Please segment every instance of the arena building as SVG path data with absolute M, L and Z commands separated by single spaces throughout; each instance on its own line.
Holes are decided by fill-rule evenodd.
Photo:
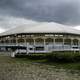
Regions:
M 80 31 L 75 29 L 72 27 L 66 26 L 61 24 L 50 22 L 52 23 L 45 23 L 33 26 L 22 26 L 14 28 L 0 34 L 0 42 L 1 46 L 0 44 L 1 47 L 6 46 L 10 48 L 11 46 L 11 49 L 14 45 L 14 47 L 18 46 L 16 47 L 21 46 L 26 47 L 27 54 L 28 53 L 47 53 L 55 51 L 79 51 L 80 49 Z

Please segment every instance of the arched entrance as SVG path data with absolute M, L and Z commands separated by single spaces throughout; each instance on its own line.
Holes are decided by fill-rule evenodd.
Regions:
M 16 39 L 12 39 L 11 42 L 12 43 L 16 43 Z
M 64 39 L 64 44 L 67 45 L 71 45 L 71 39 Z
M 19 40 L 18 38 L 18 43 L 24 43 L 25 42 L 24 39 L 20 38 Z
M 40 38 L 36 38 L 38 39 L 35 39 L 35 43 L 38 44 L 44 44 L 44 39 Z
M 34 42 L 35 41 L 31 38 L 27 38 L 26 41 L 26 43 L 33 44 Z
M 55 44 L 63 44 L 63 39 L 61 38 L 56 38 L 55 40 Z
M 11 42 L 7 39 L 6 38 L 5 43 L 9 43 Z
M 77 39 L 73 39 L 73 45 L 78 45 L 79 40 Z
M 45 39 L 46 44 L 51 44 L 55 41 L 51 38 L 46 38 L 48 39 Z

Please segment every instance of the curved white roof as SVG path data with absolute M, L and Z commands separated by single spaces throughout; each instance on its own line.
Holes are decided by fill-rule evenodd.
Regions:
M 12 29 L 0 34 L 1 35 L 7 35 L 19 33 L 67 33 L 76 34 L 80 34 L 80 30 L 77 30 L 72 27 L 67 26 L 60 24 L 52 22 L 50 23 L 43 23 L 35 25 L 27 26 L 23 26 L 17 27 L 13 29 Z

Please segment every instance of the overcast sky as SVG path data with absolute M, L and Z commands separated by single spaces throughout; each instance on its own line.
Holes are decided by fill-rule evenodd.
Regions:
M 10 29 L 10 28 L 25 24 L 34 24 L 42 22 L 56 22 L 62 24 L 73 26 L 79 26 L 80 24 L 80 0 L 0 0 L 0 28 L 3 29 Z

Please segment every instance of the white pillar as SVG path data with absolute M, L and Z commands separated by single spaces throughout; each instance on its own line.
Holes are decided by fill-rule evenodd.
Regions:
M 3 41 L 4 46 L 5 45 L 5 41 L 6 40 L 2 39 Z
M 35 52 L 35 44 L 36 46 L 35 38 L 34 40 L 34 54 Z
M 54 41 L 54 45 L 55 43 L 55 37 L 53 41 Z
M 26 45 L 26 38 L 24 38 L 24 45 Z
M 13 45 L 11 43 L 11 39 L 7 40 L 9 41 L 9 45 Z
M 16 46 L 18 43 L 18 39 L 16 35 Z
M 46 43 L 44 38 L 44 49 L 46 52 Z
M 27 43 L 27 54 L 29 54 L 29 43 Z
M 54 42 L 53 43 L 55 48 L 55 38 L 53 40 Z
M 44 45 L 46 45 L 45 38 L 44 40 Z
M 15 52 L 11 52 L 11 57 L 13 57 L 14 58 L 16 53 Z
M 34 46 L 36 43 L 34 38 L 34 40 Z
M 73 39 L 71 39 L 71 48 L 73 44 Z
M 80 54 L 80 39 L 78 42 L 79 52 Z
M 78 46 L 79 48 L 79 43 L 80 43 L 78 38 Z
M 63 41 L 62 46 L 64 50 L 64 39 L 63 37 Z
M 55 48 L 55 38 L 53 38 L 53 52 Z

